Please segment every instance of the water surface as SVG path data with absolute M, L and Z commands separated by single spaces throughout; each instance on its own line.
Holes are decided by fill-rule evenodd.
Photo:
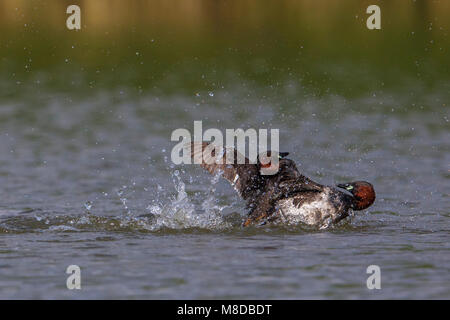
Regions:
M 320 11 L 314 19 L 303 19 L 303 6 L 293 4 L 252 9 L 254 19 L 239 19 L 240 5 L 218 10 L 208 7 L 186 22 L 186 11 L 178 12 L 179 26 L 163 13 L 161 21 L 146 22 L 146 15 L 134 7 L 135 17 L 97 25 L 87 16 L 86 29 L 74 34 L 56 27 L 65 17 L 53 10 L 47 22 L 40 14 L 57 3 L 33 1 L 29 11 L 23 3 L 14 14 L 4 10 L 0 68 L 0 298 L 17 298 L 218 299 L 385 298 L 450 299 L 449 191 L 450 136 L 449 119 L 450 88 L 448 27 L 444 4 L 437 2 L 425 13 L 411 4 L 401 11 L 399 5 L 383 7 L 385 30 L 369 34 L 364 28 L 364 7 L 359 5 Z M 193 120 L 202 120 L 204 128 L 280 128 L 280 149 L 290 152 L 302 172 L 316 181 L 329 185 L 361 179 L 373 182 L 378 196 L 374 206 L 327 230 L 303 227 L 239 227 L 246 214 L 244 205 L 227 183 L 210 176 L 195 166 L 175 166 L 170 162 L 171 132 L 179 127 L 193 130 Z M 82 290 L 72 292 L 66 288 L 66 266 L 78 264 L 82 271 Z M 366 289 L 366 267 L 378 264 L 382 273 L 382 290 Z M 211 20 L 211 9 L 219 18 Z

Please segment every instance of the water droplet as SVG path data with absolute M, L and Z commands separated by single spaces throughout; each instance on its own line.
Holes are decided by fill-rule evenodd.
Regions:
M 147 208 L 148 211 L 150 211 L 150 213 L 156 214 L 160 215 L 162 213 L 162 209 L 157 205 L 149 205 Z
M 84 205 L 87 211 L 90 211 L 93 205 L 94 204 L 90 201 L 87 201 Z

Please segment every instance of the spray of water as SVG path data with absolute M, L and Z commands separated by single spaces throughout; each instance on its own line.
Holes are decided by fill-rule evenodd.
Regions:
M 153 204 L 147 208 L 156 218 L 152 229 L 169 228 L 173 229 L 196 228 L 201 228 L 213 230 L 219 230 L 232 227 L 230 223 L 226 222 L 221 214 L 227 206 L 218 206 L 217 200 L 214 196 L 215 186 L 219 179 L 219 175 L 214 176 L 211 181 L 211 187 L 205 199 L 198 209 L 186 192 L 186 185 L 183 181 L 179 170 L 175 170 L 172 174 L 172 179 L 176 192 L 174 196 L 170 198 L 168 202 L 164 204 Z M 160 185 L 157 190 L 164 190 Z

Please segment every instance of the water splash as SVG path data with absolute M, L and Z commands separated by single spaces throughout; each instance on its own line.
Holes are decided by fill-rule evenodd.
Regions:
M 186 184 L 182 176 L 183 171 L 173 170 L 170 174 L 172 184 L 168 187 L 164 187 L 158 184 L 156 186 L 156 193 L 152 194 L 151 204 L 147 206 L 144 214 L 138 214 L 136 210 L 131 211 L 129 207 L 130 194 L 134 192 L 133 188 L 124 185 L 117 190 L 116 194 L 125 213 L 115 216 L 107 216 L 95 214 L 91 211 L 93 207 L 93 201 L 86 201 L 83 205 L 84 212 L 80 214 L 69 214 L 50 212 L 44 212 L 40 210 L 32 210 L 26 214 L 21 214 L 6 216 L 0 220 L 0 233 L 12 233 L 43 232 L 47 231 L 58 232 L 103 231 L 134 232 L 158 232 L 162 230 L 187 231 L 194 229 L 210 232 L 228 230 L 235 228 L 240 228 L 241 218 L 232 221 L 223 217 L 223 210 L 230 205 L 220 206 L 215 193 L 216 186 L 220 179 L 220 175 L 213 176 L 210 181 L 211 186 L 206 193 L 200 192 L 193 195 L 186 191 Z M 194 183 L 195 179 L 189 176 L 186 183 Z
M 172 174 L 172 179 L 176 194 L 172 196 L 169 202 L 165 204 L 158 204 L 154 203 L 147 208 L 151 214 L 153 214 L 155 218 L 153 229 L 168 228 L 174 229 L 195 228 L 202 228 L 212 230 L 221 230 L 233 227 L 229 222 L 226 222 L 221 214 L 224 207 L 218 206 L 213 195 L 215 188 L 211 188 L 208 196 L 201 204 L 201 210 L 197 209 L 186 191 L 186 185 L 182 178 L 179 170 L 175 170 Z M 212 181 L 212 185 L 216 184 L 219 178 L 217 175 Z M 165 190 L 158 185 L 158 193 Z
M 85 209 L 86 209 L 86 213 L 90 213 L 91 210 L 93 206 L 93 203 L 91 201 L 87 201 L 84 205 Z
M 122 186 L 122 188 L 118 189 L 116 193 L 119 198 L 120 202 L 121 202 L 126 214 L 126 218 L 127 216 L 128 218 L 132 215 L 130 210 L 127 204 L 128 199 L 127 198 L 125 195 L 125 193 L 128 187 L 126 186 Z

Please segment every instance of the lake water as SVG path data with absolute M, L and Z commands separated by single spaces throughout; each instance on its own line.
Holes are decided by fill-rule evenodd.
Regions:
M 395 22 L 396 16 L 386 8 L 385 30 L 373 35 L 356 27 L 365 13 L 355 6 L 349 23 L 341 12 L 328 12 L 317 18 L 330 23 L 328 36 L 319 22 L 283 20 L 290 7 L 277 10 L 271 30 L 228 24 L 226 14 L 204 33 L 205 24 L 189 30 L 164 28 L 156 23 L 146 34 L 138 22 L 111 26 L 117 33 L 88 31 L 75 33 L 52 30 L 42 18 L 24 27 L 27 17 L 17 13 L 1 35 L 0 86 L 0 298 L 65 299 L 219 299 L 356 299 L 404 298 L 423 299 L 450 299 L 450 129 L 449 125 L 450 77 L 448 26 L 433 9 L 423 24 Z M 280 150 L 287 151 L 303 173 L 318 182 L 329 185 L 356 180 L 372 181 L 378 196 L 374 205 L 326 231 L 303 227 L 240 227 L 246 213 L 243 203 L 225 181 L 215 179 L 194 165 L 174 166 L 170 160 L 172 130 L 182 127 L 193 131 L 194 120 L 203 120 L 203 128 L 280 128 Z M 65 270 L 70 264 L 81 267 L 82 290 L 67 290 Z M 381 270 L 381 290 L 369 290 L 366 285 L 368 265 L 378 265 Z M 333 15 L 345 23 L 336 26 L 329 21 Z M 42 12 L 56 2 L 49 2 L 38 8 Z

